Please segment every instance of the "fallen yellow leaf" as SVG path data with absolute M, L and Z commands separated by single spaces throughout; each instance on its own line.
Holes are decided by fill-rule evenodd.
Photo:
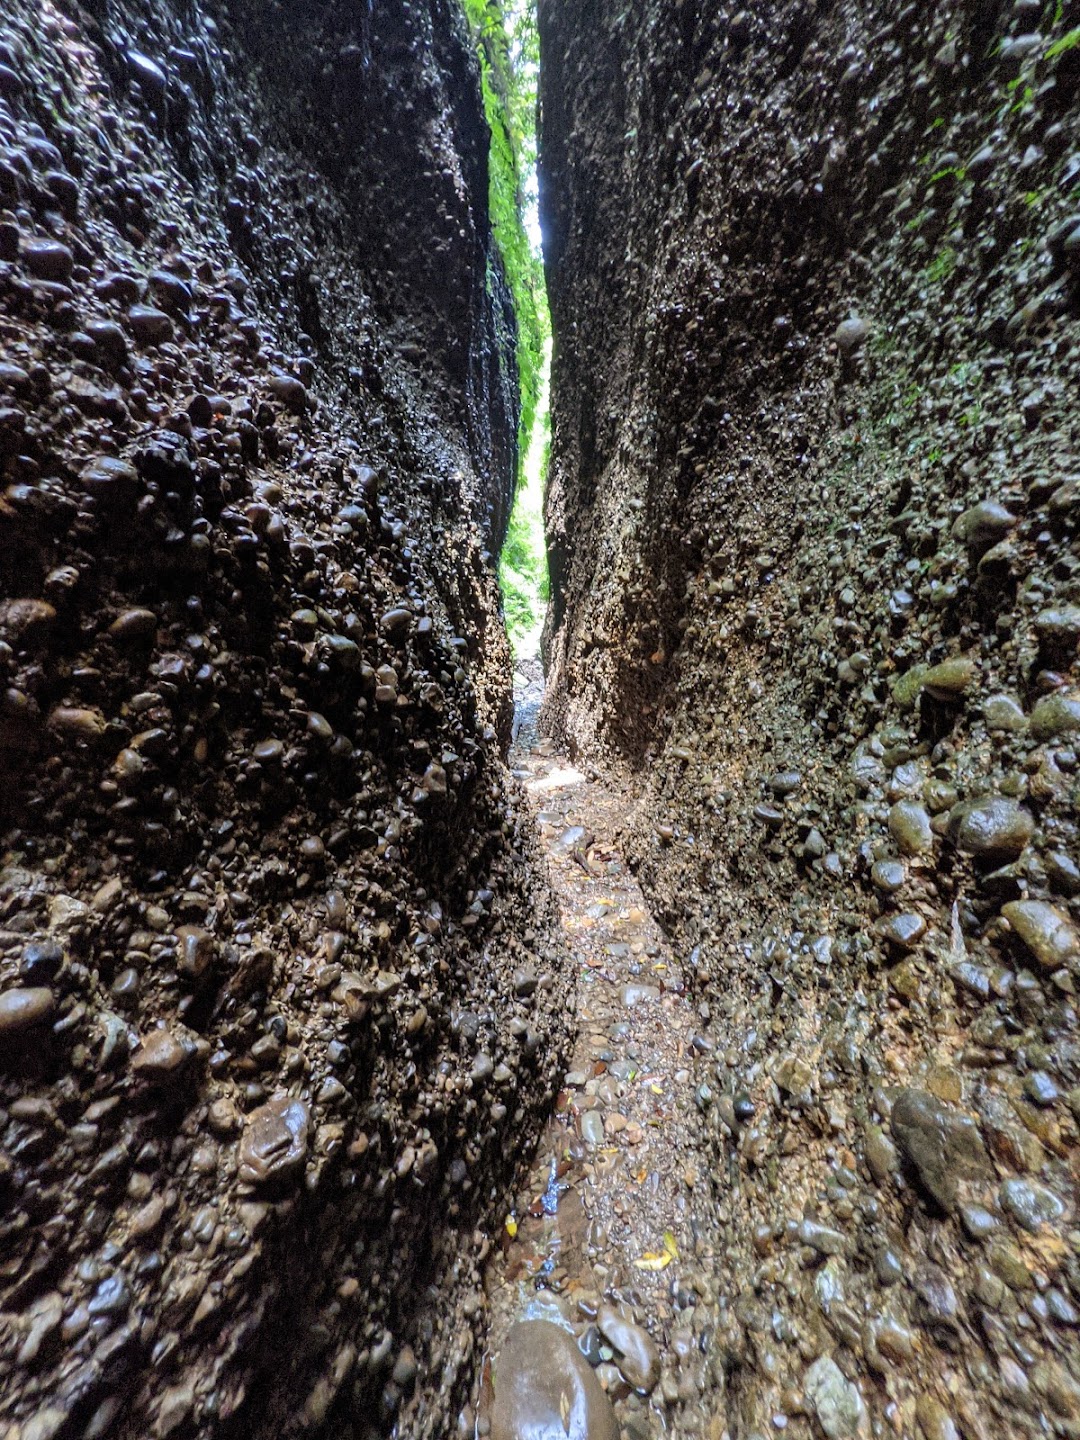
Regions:
M 671 1262 L 672 1257 L 669 1253 L 657 1254 L 647 1252 L 645 1255 L 633 1262 L 636 1267 L 648 1271 L 660 1271 L 667 1267 Z
M 507 1216 L 505 1223 L 505 1229 L 511 1239 L 515 1238 L 518 1232 L 518 1225 L 516 1221 L 513 1217 Z

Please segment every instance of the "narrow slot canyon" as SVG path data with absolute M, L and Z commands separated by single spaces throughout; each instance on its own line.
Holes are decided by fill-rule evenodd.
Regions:
M 1080 12 L 1073 0 L 770 0 L 756 7 L 685 0 L 8 0 L 0 17 L 0 1440 L 655 1440 L 990 1440 L 1080 1436 L 1080 1064 L 1075 993 L 1080 965 Z

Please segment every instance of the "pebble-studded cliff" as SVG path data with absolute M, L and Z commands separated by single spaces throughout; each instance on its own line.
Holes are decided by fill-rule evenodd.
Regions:
M 718 1437 L 1075 1435 L 1080 1414 L 1080 1236 L 1076 1224 L 1080 1082 L 1076 990 L 1080 957 L 1078 433 L 1080 350 L 1080 13 L 1068 2 L 947 0 L 937 6 L 783 0 L 763 5 L 542 0 L 542 206 L 555 335 L 553 471 L 547 509 L 555 600 L 546 638 L 549 726 L 639 795 L 624 844 L 697 980 L 701 1012 L 698 1102 L 713 1130 L 712 1182 L 724 1229 L 711 1284 L 676 1300 L 687 1384 L 712 1391 Z
M 473 46 L 457 3 L 252 5 L 133 0 L 7 0 L 0 18 L 0 1388 L 0 1432 L 9 1440 L 110 1436 L 445 1435 L 471 1379 L 485 1233 L 522 1147 L 538 1132 L 565 1029 L 563 971 L 527 839 L 508 803 L 509 661 L 493 572 L 516 464 L 517 395 L 511 306 L 487 218 L 487 137 Z

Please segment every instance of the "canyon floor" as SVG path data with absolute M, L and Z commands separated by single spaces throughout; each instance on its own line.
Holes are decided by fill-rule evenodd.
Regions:
M 719 1245 L 709 1177 L 702 1152 L 701 1115 L 713 1096 L 703 1066 L 712 1051 L 686 980 L 618 846 L 629 799 L 591 767 L 582 771 L 535 729 L 540 683 L 533 661 L 531 685 L 519 667 L 516 738 L 509 759 L 540 835 L 577 981 L 573 1002 L 576 1036 L 559 1093 L 532 1168 L 504 1224 L 485 1282 L 492 1327 L 478 1408 L 478 1435 L 606 1435 L 617 1416 L 627 1437 L 649 1436 L 658 1421 L 666 1433 L 708 1433 L 707 1416 L 718 1414 L 723 1383 L 700 1340 L 716 1326 L 716 1293 L 707 1275 Z

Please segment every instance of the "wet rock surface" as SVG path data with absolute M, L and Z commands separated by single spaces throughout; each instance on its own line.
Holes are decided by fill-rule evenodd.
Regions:
M 589 1365 L 568 1331 L 548 1320 L 520 1321 L 509 1333 L 499 1355 L 489 1429 L 491 1440 L 604 1440 L 617 1440 L 618 1433 L 611 1405 Z
M 553 473 L 547 502 L 553 582 L 542 727 L 580 770 L 601 769 L 625 796 L 619 843 L 702 1018 L 705 1145 L 700 1162 L 715 1212 L 706 1271 L 716 1309 L 708 1346 L 725 1381 L 698 1422 L 679 1415 L 671 1428 L 716 1435 L 1033 1435 L 1074 1430 L 1078 1400 L 1076 878 L 1077 453 L 1072 401 L 1080 374 L 1080 317 L 1075 258 L 1079 62 L 1071 14 L 1021 4 L 686 6 L 569 6 L 541 0 L 543 205 L 555 333 Z
M 0 1428 L 6 1440 L 233 1435 L 444 1436 L 469 1389 L 479 1344 L 479 1269 L 519 1159 L 538 1136 L 562 1069 L 566 975 L 532 840 L 513 813 L 502 746 L 509 737 L 510 669 L 494 573 L 515 464 L 517 405 L 510 310 L 487 217 L 486 135 L 474 46 L 455 5 L 230 7 L 153 0 L 72 7 L 11 1 L 0 16 Z
M 556 334 L 548 697 L 533 667 L 522 679 L 511 780 L 509 664 L 493 570 L 510 496 L 517 416 L 510 307 L 490 230 L 479 70 L 459 9 L 447 4 L 263 6 L 116 0 L 74 8 L 10 0 L 0 21 L 0 1410 L 6 1440 L 333 1435 L 599 1437 L 1073 1436 L 1080 1407 L 1078 772 L 1080 604 L 1075 396 L 1080 365 L 1080 50 L 1068 5 L 974 3 L 571 4 L 542 0 L 544 217 Z
M 620 831 L 626 817 L 625 799 L 595 774 L 578 769 L 547 740 L 538 739 L 528 673 L 520 676 L 518 738 L 510 758 L 538 827 L 579 984 L 570 1002 L 577 1036 L 551 1118 L 526 1179 L 505 1219 L 485 1280 L 489 1358 L 473 1405 L 459 1421 L 463 1433 L 517 1436 L 549 1435 L 551 1386 L 566 1364 L 523 1342 L 523 1334 L 541 1321 L 575 1346 L 601 1400 L 590 1405 L 596 1435 L 704 1434 L 721 1413 L 726 1380 L 722 1337 L 734 1320 L 719 1300 L 716 1275 L 725 1264 L 708 1170 L 709 1116 L 719 1107 L 737 1128 L 747 1121 L 747 1100 L 716 1083 L 716 1056 L 690 994 L 686 972 L 675 960 L 620 852 Z M 505 1384 L 510 1383 L 519 1430 L 509 1428 Z

